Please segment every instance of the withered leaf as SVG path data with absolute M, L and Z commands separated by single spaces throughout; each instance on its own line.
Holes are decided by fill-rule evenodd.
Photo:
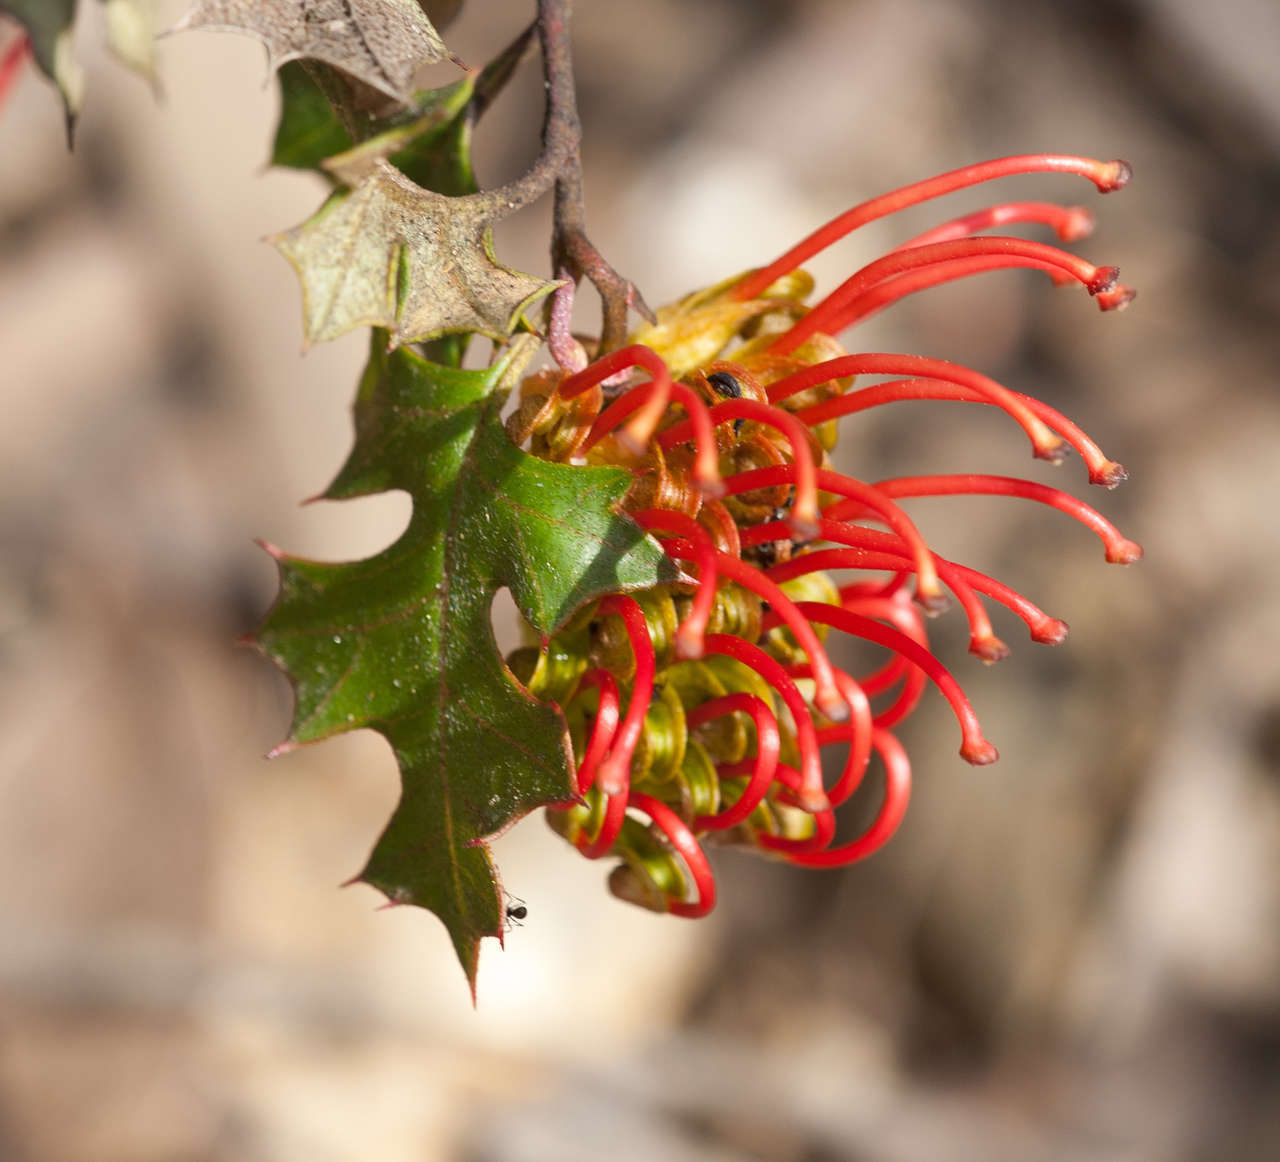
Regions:
M 448 197 L 420 188 L 382 159 L 353 190 L 335 193 L 307 222 L 270 240 L 297 270 L 301 283 L 307 341 L 329 340 L 363 324 L 388 329 L 394 346 L 457 332 L 475 332 L 502 341 L 516 328 L 524 311 L 558 284 L 504 268 L 493 256 L 490 224 L 502 215 L 489 194 Z
M 447 48 L 416 0 L 198 0 L 173 30 L 202 29 L 253 34 L 267 46 L 272 68 L 294 59 L 312 59 L 331 65 L 389 96 L 408 103 L 412 95 L 412 79 L 419 65 L 439 62 L 449 56 Z

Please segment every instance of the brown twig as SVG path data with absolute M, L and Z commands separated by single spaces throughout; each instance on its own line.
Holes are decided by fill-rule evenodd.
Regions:
M 508 205 L 526 205 L 554 186 L 552 262 L 557 275 L 577 281 L 584 277 L 594 285 L 602 300 L 600 355 L 621 346 L 626 341 L 628 310 L 633 307 L 647 318 L 653 318 L 638 289 L 611 266 L 586 235 L 581 158 L 581 126 L 577 110 L 569 34 L 571 0 L 538 0 L 537 26 L 542 50 L 547 99 L 543 128 L 543 152 L 528 172 L 502 190 Z

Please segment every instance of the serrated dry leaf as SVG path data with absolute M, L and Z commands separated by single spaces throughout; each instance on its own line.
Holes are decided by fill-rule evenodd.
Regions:
M 447 27 L 457 16 L 462 6 L 463 0 L 418 0 L 420 6 L 436 26 L 440 28 Z
M 412 96 L 412 78 L 420 65 L 435 63 L 449 56 L 448 50 L 416 0 L 198 0 L 172 31 L 196 29 L 237 32 L 256 36 L 266 45 L 273 70 L 291 59 L 319 60 L 406 104 Z
M 307 222 L 270 240 L 296 268 L 302 285 L 305 332 L 309 341 L 329 340 L 363 324 L 388 329 L 394 346 L 457 332 L 476 332 L 501 341 L 512 332 L 526 308 L 559 285 L 511 270 L 494 260 L 489 226 L 500 215 L 487 194 L 452 199 L 420 188 L 384 161 L 377 161 L 368 177 L 351 191 L 336 194 Z

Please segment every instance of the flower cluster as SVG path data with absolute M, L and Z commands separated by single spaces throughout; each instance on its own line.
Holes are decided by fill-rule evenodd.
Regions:
M 961 365 L 913 355 L 845 352 L 833 336 L 908 294 L 974 273 L 1015 266 L 1044 270 L 1057 282 L 1080 282 L 1106 311 L 1133 298 L 1112 267 L 1097 267 L 1052 245 L 978 233 L 1005 223 L 1044 224 L 1068 242 L 1088 234 L 1092 218 L 1084 209 L 1036 202 L 1003 203 L 945 223 L 869 263 L 811 308 L 804 305 L 813 285 L 799 264 L 853 229 L 901 208 L 1002 176 L 1048 171 L 1080 174 L 1107 193 L 1129 180 L 1126 163 L 1037 154 L 1001 159 L 948 173 L 855 206 L 768 266 L 697 293 L 666 309 L 626 347 L 591 361 L 567 333 L 564 310 L 553 309 L 551 345 L 561 369 L 529 376 L 508 426 L 514 440 L 539 457 L 570 463 L 626 465 L 636 476 L 625 510 L 684 570 L 681 581 L 639 593 L 611 595 L 586 609 L 541 647 L 516 651 L 510 666 L 538 697 L 558 702 L 567 717 L 576 758 L 579 802 L 547 813 L 552 826 L 587 857 L 621 856 L 609 880 L 614 894 L 655 910 L 700 917 L 715 905 L 715 882 L 702 844 L 708 839 L 750 846 L 803 866 L 830 867 L 857 861 L 884 845 L 900 823 L 910 794 L 911 764 L 893 731 L 933 682 L 956 714 L 964 759 L 982 765 L 997 758 L 959 684 L 930 651 L 924 617 L 942 612 L 952 596 L 968 619 L 971 651 L 988 663 L 1009 654 L 993 631 L 982 597 L 1011 609 L 1038 643 L 1057 644 L 1067 626 L 990 576 L 934 554 L 898 501 L 904 498 L 964 494 L 1016 496 L 1057 508 L 1096 532 L 1111 563 L 1136 562 L 1142 550 L 1085 503 L 1055 488 L 1016 478 L 970 474 L 903 477 L 868 483 L 832 470 L 829 461 L 840 417 L 907 399 L 966 401 L 999 407 L 1026 432 L 1036 456 L 1058 463 L 1074 447 L 1094 484 L 1114 488 L 1126 475 L 1076 425 L 1046 405 Z M 874 754 L 884 768 L 884 789 L 878 814 L 864 833 L 837 845 L 835 811 L 861 784 Z M 875 643 L 889 652 L 880 668 L 856 677 L 832 664 L 825 645 L 830 629 Z M 833 751 L 830 775 L 824 775 L 823 750 Z M 891 377 L 854 388 L 861 376 Z

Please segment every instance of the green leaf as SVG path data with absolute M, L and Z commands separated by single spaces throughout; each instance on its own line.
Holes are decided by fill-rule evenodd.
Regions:
M 449 86 L 415 93 L 411 111 L 389 119 L 357 114 L 354 130 L 362 141 L 357 146 L 313 74 L 328 69 L 323 64 L 287 64 L 280 69 L 281 110 L 271 163 L 281 166 L 314 170 L 330 176 L 323 163 L 354 149 L 360 155 L 388 157 L 391 163 L 419 187 L 450 196 L 461 196 L 478 191 L 471 163 L 471 135 L 476 120 L 492 104 L 524 58 L 533 40 L 533 25 L 479 72 Z
M 281 112 L 274 142 L 271 163 L 277 166 L 299 169 L 320 170 L 323 160 L 352 148 L 353 141 L 325 96 L 300 63 L 291 61 L 280 68 L 278 75 L 281 97 Z
M 388 328 L 396 345 L 458 332 L 477 332 L 502 342 L 519 324 L 526 309 L 559 285 L 503 267 L 494 257 L 490 225 L 509 210 L 493 192 L 450 198 L 418 187 L 385 161 L 376 161 L 368 177 L 349 192 L 335 193 L 310 220 L 270 240 L 294 266 L 302 283 L 304 323 L 308 342 L 332 339 L 362 324 Z
M 480 938 L 501 932 L 502 904 L 485 839 L 535 808 L 573 798 L 567 730 L 557 709 L 534 700 L 513 678 L 499 655 L 489 620 L 493 594 L 506 585 L 525 618 L 543 635 L 556 631 L 579 606 L 604 594 L 649 587 L 675 577 L 659 546 L 617 512 L 632 477 L 622 469 L 574 467 L 538 460 L 512 445 L 499 418 L 506 387 L 535 345 L 527 337 L 515 343 L 505 359 L 486 371 L 464 371 L 432 364 L 406 348 L 387 353 L 385 335 L 376 334 L 355 407 L 356 443 L 325 499 L 343 499 L 399 488 L 411 493 L 414 504 L 410 525 L 397 543 L 367 561 L 328 564 L 280 555 L 281 593 L 257 635 L 258 645 L 294 679 L 297 703 L 289 740 L 301 743 L 366 726 L 387 737 L 399 761 L 403 792 L 395 813 L 358 878 L 379 888 L 394 902 L 427 907 L 444 921 L 473 990 Z
M 73 56 L 72 41 L 72 28 L 75 20 L 77 0 L 0 0 L 0 9 L 10 12 L 26 29 L 31 39 L 33 55 L 39 67 L 57 86 L 63 98 L 66 116 L 68 143 L 72 137 L 75 120 L 82 105 L 84 85 L 83 75 Z
M 474 92 L 475 76 L 471 75 L 454 84 L 419 94 L 415 97 L 416 113 L 411 119 L 378 131 L 358 144 L 324 160 L 323 169 L 347 185 L 355 186 L 373 171 L 376 162 L 390 157 L 393 165 L 417 185 L 424 185 L 418 178 L 422 161 L 440 151 L 446 135 L 466 110 Z M 440 190 L 450 194 L 453 190 Z

